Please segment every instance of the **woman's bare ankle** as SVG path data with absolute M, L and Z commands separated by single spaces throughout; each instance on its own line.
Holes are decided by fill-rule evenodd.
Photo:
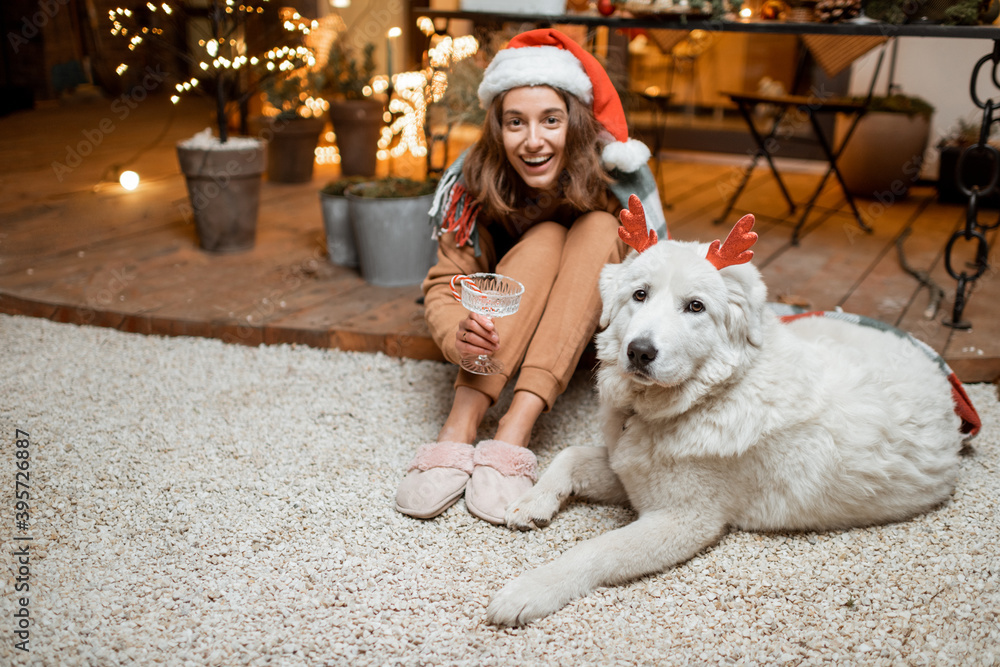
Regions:
M 514 445 L 522 447 L 528 447 L 534 426 L 540 414 L 544 411 L 545 403 L 541 398 L 531 392 L 519 391 L 514 394 L 514 399 L 507 413 L 500 419 L 495 439 Z
M 477 432 L 477 429 L 470 430 L 466 428 L 449 428 L 447 425 L 441 429 L 438 435 L 438 441 L 443 442 L 447 441 L 468 444 L 474 444 Z

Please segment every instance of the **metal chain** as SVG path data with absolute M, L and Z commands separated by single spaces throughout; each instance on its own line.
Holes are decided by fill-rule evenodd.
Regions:
M 963 149 L 956 165 L 958 188 L 968 199 L 965 225 L 963 229 L 953 233 L 945 248 L 945 267 L 949 275 L 957 281 L 952 317 L 943 321 L 945 325 L 959 329 L 971 329 L 971 323 L 961 318 L 974 282 L 985 273 L 988 267 L 989 245 L 984 233 L 1000 226 L 1000 218 L 990 225 L 979 221 L 979 201 L 1000 190 L 1000 152 L 988 143 L 991 127 L 994 122 L 1000 122 L 1000 118 L 993 118 L 998 107 L 991 98 L 981 102 L 977 93 L 976 86 L 981 68 L 988 62 L 992 62 L 992 81 L 995 87 L 1000 88 L 997 69 L 1000 64 L 1000 40 L 994 40 L 994 48 L 992 53 L 980 59 L 973 70 L 970 88 L 971 96 L 975 105 L 984 111 L 978 142 Z M 953 254 L 957 243 L 960 239 L 966 242 L 977 241 L 975 261 L 965 265 L 972 273 L 965 270 L 956 271 Z M 965 164 L 975 155 L 989 164 L 987 183 L 981 185 L 968 182 L 974 172 L 979 176 L 981 171 L 965 170 Z

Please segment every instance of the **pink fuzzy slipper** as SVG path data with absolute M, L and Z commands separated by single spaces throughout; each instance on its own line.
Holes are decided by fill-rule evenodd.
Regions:
M 443 441 L 421 445 L 409 465 L 407 474 L 400 483 L 396 497 L 396 510 L 413 517 L 425 519 L 437 516 L 457 501 L 464 491 L 474 467 L 473 458 L 474 448 L 469 444 Z
M 465 492 L 466 507 L 474 515 L 496 525 L 504 524 L 504 516 L 507 506 L 523 494 L 530 490 L 537 478 L 537 459 L 530 450 L 497 440 L 481 441 L 475 449 L 474 460 L 475 466 Z

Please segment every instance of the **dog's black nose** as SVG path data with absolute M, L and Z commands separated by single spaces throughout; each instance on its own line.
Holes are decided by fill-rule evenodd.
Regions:
M 658 352 L 656 348 L 650 340 L 646 338 L 640 338 L 633 341 L 628 345 L 627 354 L 630 364 L 637 368 L 643 368 L 649 365 L 656 357 Z

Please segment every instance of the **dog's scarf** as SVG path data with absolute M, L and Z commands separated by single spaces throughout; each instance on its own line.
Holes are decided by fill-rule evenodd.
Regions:
M 462 170 L 468 150 L 466 150 L 446 169 L 438 184 L 429 214 L 434 239 L 448 232 L 455 232 L 457 246 L 470 245 L 474 247 L 476 256 L 480 255 L 476 222 L 479 214 L 479 206 L 469 192 L 462 176 Z M 608 187 L 623 206 L 633 195 L 651 212 L 643 218 L 654 238 L 656 234 L 662 236 L 668 233 L 655 179 L 647 164 L 633 172 L 625 172 L 615 169 L 609 172 L 612 180 Z
M 952 395 L 955 405 L 955 411 L 962 421 L 960 429 L 962 433 L 972 437 L 980 431 L 981 420 L 959 379 L 941 356 L 925 343 L 910 334 L 878 320 L 855 314 L 829 311 L 812 311 L 780 316 L 780 320 L 785 323 L 808 317 L 827 317 L 888 332 L 914 345 L 929 358 L 936 363 L 951 385 Z

